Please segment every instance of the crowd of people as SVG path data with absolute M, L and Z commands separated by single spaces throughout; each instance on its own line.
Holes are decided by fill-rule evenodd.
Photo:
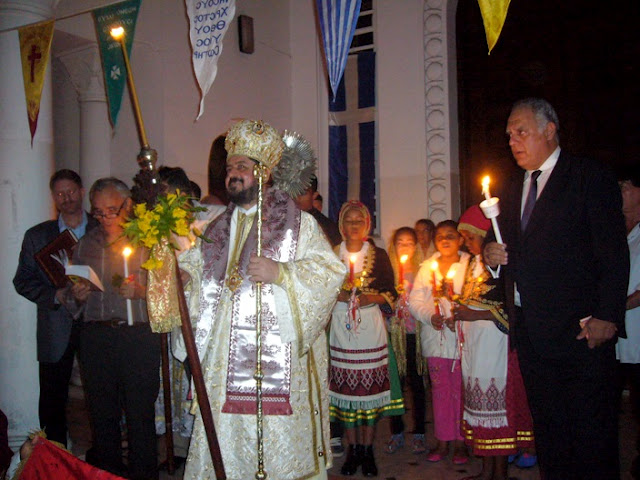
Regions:
M 640 393 L 640 329 L 640 177 L 634 171 L 618 179 L 598 162 L 568 155 L 559 145 L 559 120 L 550 103 L 540 99 L 527 99 L 514 104 L 505 131 L 520 171 L 500 194 L 502 242 L 497 242 L 491 224 L 479 206 L 471 206 L 457 219 L 434 223 L 426 218 L 396 229 L 385 250 L 372 239 L 370 211 L 356 199 L 344 203 L 336 223 L 321 214 L 315 177 L 303 193 L 293 197 L 271 186 L 264 189 L 261 215 L 262 231 L 258 231 L 259 174 L 274 170 L 285 146 L 279 133 L 263 121 L 242 120 L 225 135 L 227 205 L 210 206 L 198 219 L 208 240 L 183 243 L 178 258 L 205 383 L 227 478 L 253 478 L 260 461 L 272 479 L 327 478 L 327 468 L 346 451 L 340 470 L 343 475 L 378 476 L 374 443 L 378 419 L 391 416 L 384 453 L 393 454 L 407 445 L 429 462 L 467 463 L 471 454 L 482 458 L 482 470 L 468 479 L 507 480 L 509 459 L 527 467 L 538 461 L 542 479 L 619 479 L 617 408 L 622 385 L 630 385 L 634 394 Z M 146 300 L 148 250 L 138 248 L 123 272 L 123 225 L 135 207 L 128 185 L 115 178 L 98 179 L 89 189 L 90 213 L 83 210 L 84 187 L 78 173 L 62 169 L 52 176 L 49 189 L 60 216 L 26 231 L 14 283 L 17 292 L 38 305 L 38 359 L 40 366 L 40 424 L 49 438 L 65 446 L 68 438 L 65 409 L 73 359 L 78 351 L 94 441 L 86 461 L 115 475 L 136 479 L 158 478 L 154 404 L 159 392 L 160 340 L 150 329 Z M 206 427 L 188 380 L 190 372 L 180 331 L 171 333 L 178 407 L 179 424 L 190 443 L 184 479 L 215 479 Z M 103 284 L 102 292 L 81 281 L 57 289 L 36 263 L 34 255 L 67 228 L 78 238 L 72 261 L 92 266 Z M 163 167 L 159 175 L 168 192 L 183 193 L 197 202 L 201 197 L 182 169 Z M 265 458 L 256 449 L 256 348 L 262 348 L 261 407 Z M 256 284 L 261 284 L 262 341 L 256 339 Z M 425 435 L 427 406 L 432 408 L 435 444 L 429 445 Z M 125 465 L 122 452 L 123 424 L 129 441 Z

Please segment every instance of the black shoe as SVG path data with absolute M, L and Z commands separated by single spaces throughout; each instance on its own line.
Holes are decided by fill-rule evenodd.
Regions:
M 378 470 L 375 461 L 373 453 L 373 449 L 372 445 L 368 445 L 365 450 L 361 465 L 362 465 L 362 474 L 366 477 L 373 477 L 378 475 Z
M 362 458 L 364 453 L 364 447 L 361 445 L 357 445 L 349 444 L 347 451 L 347 457 L 341 469 L 341 474 L 348 476 L 354 475 L 357 471 L 358 467 L 362 462 Z

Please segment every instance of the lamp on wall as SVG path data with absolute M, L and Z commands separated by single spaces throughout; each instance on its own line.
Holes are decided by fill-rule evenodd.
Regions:
M 238 18 L 239 46 L 240 51 L 243 53 L 252 54 L 254 51 L 254 43 L 253 22 L 253 18 L 249 16 L 243 15 L 239 15 Z

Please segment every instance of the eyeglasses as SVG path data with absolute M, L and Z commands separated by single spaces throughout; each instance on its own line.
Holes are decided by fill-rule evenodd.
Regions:
M 115 218 L 119 216 L 127 200 L 126 198 L 116 212 L 113 210 L 106 213 L 103 213 L 99 211 L 92 210 L 91 214 L 94 217 L 98 220 L 102 218 L 107 219 L 111 219 Z
M 73 190 L 62 191 L 54 193 L 55 198 L 59 200 L 62 200 L 66 198 L 74 198 L 77 194 L 79 191 L 79 189 L 71 189 Z

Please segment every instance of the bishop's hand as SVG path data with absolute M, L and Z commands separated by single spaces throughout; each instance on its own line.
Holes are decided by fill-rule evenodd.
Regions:
M 275 283 L 279 276 L 279 266 L 277 261 L 264 257 L 259 257 L 255 255 L 252 255 L 249 261 L 247 272 L 249 275 L 249 280 L 253 282 L 271 283 Z

